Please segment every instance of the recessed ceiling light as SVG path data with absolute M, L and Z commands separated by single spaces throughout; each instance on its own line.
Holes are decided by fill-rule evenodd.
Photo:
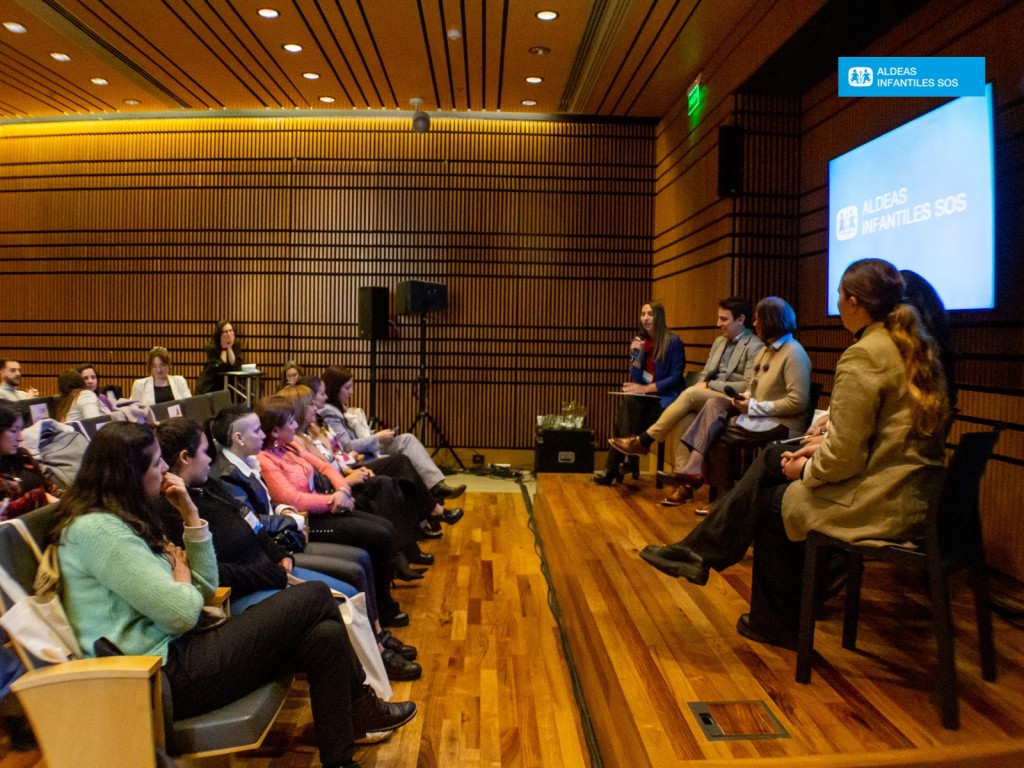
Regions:
M 96 85 L 101 86 L 105 86 L 109 84 L 109 82 L 106 78 L 96 77 L 95 78 L 91 78 L 91 82 Z
M 21 24 L 17 22 L 12 22 L 4 22 L 3 25 L 7 30 L 13 33 L 19 34 L 26 33 L 27 29 Z
M 320 78 L 320 75 L 314 72 L 303 72 L 303 77 L 308 80 L 316 80 Z
M 318 98 L 320 99 L 319 100 L 324 103 L 332 103 L 336 102 L 334 97 L 326 96 L 322 96 Z
M 303 50 L 301 45 L 295 44 L 286 44 L 282 47 L 287 51 L 293 53 L 297 53 Z
M 525 99 L 520 103 L 524 106 L 536 106 L 538 101 L 530 99 Z
M 533 84 L 538 84 L 543 82 L 543 78 L 538 76 L 529 76 L 525 78 L 526 82 Z
M 124 104 L 128 105 L 129 106 L 135 106 L 140 104 L 140 101 L 136 99 L 130 98 L 124 100 Z
M 458 41 L 462 36 L 461 30 L 456 28 L 452 28 L 447 30 L 447 36 L 449 40 L 454 41 Z
M 62 62 L 66 62 L 71 60 L 71 57 L 67 54 L 58 52 L 54 52 L 49 54 L 55 61 Z
M 278 18 L 280 14 L 277 10 L 269 8 L 262 8 L 258 10 L 258 14 L 262 17 L 267 19 L 271 19 Z
M 531 54 L 540 56 L 549 54 L 552 50 L 550 48 L 542 46 L 535 46 L 528 49 L 528 52 Z
M 559 14 L 554 11 L 540 11 L 535 14 L 538 19 L 544 21 L 550 21 L 558 18 Z

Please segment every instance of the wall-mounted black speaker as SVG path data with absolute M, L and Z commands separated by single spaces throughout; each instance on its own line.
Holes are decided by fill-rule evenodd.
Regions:
M 743 129 L 739 126 L 720 126 L 718 133 L 718 193 L 719 197 L 736 196 L 743 194 Z
M 358 338 L 377 340 L 386 339 L 388 335 L 388 325 L 389 291 L 387 287 L 359 287 L 358 292 Z
M 396 289 L 396 314 L 420 314 L 428 312 L 443 310 L 447 308 L 447 293 L 445 284 L 413 280 L 399 283 Z

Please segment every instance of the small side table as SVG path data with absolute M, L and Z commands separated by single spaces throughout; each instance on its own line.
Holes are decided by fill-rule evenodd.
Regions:
M 233 371 L 224 373 L 224 389 L 231 392 L 233 400 L 238 403 L 243 403 L 247 406 L 252 407 L 254 401 L 259 399 L 260 393 L 260 384 L 262 373 L 258 371 Z

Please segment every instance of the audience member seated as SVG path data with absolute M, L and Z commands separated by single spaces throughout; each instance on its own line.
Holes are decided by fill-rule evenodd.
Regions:
M 60 491 L 47 478 L 42 468 L 21 446 L 24 418 L 18 409 L 6 402 L 0 402 L 0 520 L 12 519 L 57 500 L 56 496 Z
M 354 597 L 359 591 L 348 583 L 318 572 L 297 566 L 293 556 L 282 546 L 272 541 L 257 516 L 238 503 L 222 482 L 208 475 L 212 461 L 209 442 L 198 423 L 184 418 L 171 418 L 157 427 L 157 436 L 163 458 L 173 473 L 181 478 L 202 519 L 208 523 L 216 554 L 220 585 L 231 588 L 231 610 L 235 615 L 287 587 L 290 580 L 319 581 L 347 597 Z M 421 677 L 421 667 L 395 652 L 382 646 L 380 650 L 389 678 L 393 680 L 415 680 Z M 175 546 L 182 546 L 183 528 L 180 516 L 168 500 L 162 498 L 158 506 L 165 532 Z M 410 646 L 404 646 L 413 654 L 417 652 Z
M 216 324 L 210 339 L 205 345 L 206 363 L 196 385 L 196 395 L 204 394 L 224 388 L 224 374 L 235 371 L 240 371 L 243 363 L 243 346 L 237 339 L 233 324 L 229 321 L 223 320 Z
M 169 375 L 171 360 L 168 350 L 163 347 L 155 347 L 148 353 L 148 359 L 151 375 L 145 378 L 134 380 L 130 399 L 142 402 L 150 406 L 160 403 L 184 399 L 192 396 L 184 376 Z
M 754 313 L 754 328 L 764 345 L 754 359 L 753 377 L 747 390 L 731 398 L 713 398 L 705 402 L 696 418 L 681 440 L 690 450 L 687 461 L 680 470 L 665 477 L 673 484 L 686 488 L 683 499 L 692 498 L 693 490 L 704 483 L 704 462 L 713 443 L 727 430 L 729 435 L 741 439 L 769 441 L 797 436 L 805 431 L 812 414 L 810 400 L 810 361 L 803 347 L 792 337 L 797 327 L 795 313 L 787 302 L 777 297 L 766 297 L 759 302 Z
M 58 376 L 57 382 L 60 398 L 57 404 L 55 418 L 64 423 L 111 414 L 111 409 L 103 403 L 95 393 L 87 388 L 84 378 L 81 373 L 74 369 L 70 369 L 61 372 Z
M 408 458 L 424 483 L 438 500 L 459 498 L 465 491 L 465 485 L 450 487 L 445 483 L 444 474 L 436 465 L 427 450 L 415 436 L 407 433 L 397 434 L 395 430 L 389 429 L 373 432 L 368 425 L 365 414 L 361 409 L 347 407 L 354 390 L 354 380 L 352 374 L 343 368 L 332 366 L 325 370 L 322 377 L 326 393 L 326 403 L 318 413 L 323 425 L 329 429 L 336 438 L 342 451 L 348 453 L 356 452 L 364 454 L 368 462 L 378 457 L 400 453 Z
M 118 401 L 124 397 L 120 387 L 114 386 L 100 386 L 97 368 L 93 363 L 83 363 L 75 368 L 81 374 L 87 389 L 95 394 L 103 406 L 113 411 Z
M 861 543 L 912 540 L 918 534 L 933 494 L 938 490 L 944 458 L 944 440 L 950 417 L 949 398 L 941 354 L 913 306 L 903 303 L 904 281 L 892 265 L 876 258 L 851 263 L 839 284 L 839 308 L 842 324 L 856 340 L 841 356 L 836 367 L 828 431 L 794 451 L 783 445 L 770 446 L 702 523 L 675 545 L 645 547 L 640 557 L 665 573 L 704 585 L 712 568 L 721 571 L 742 559 L 750 545 L 754 545 L 753 580 L 750 613 L 741 616 L 736 630 L 753 641 L 795 648 L 803 564 L 803 541 L 811 528 L 846 541 Z
M 422 527 L 435 513 L 442 519 L 444 509 L 432 497 L 406 457 L 398 455 L 377 459 L 367 466 L 352 469 L 339 463 L 328 445 L 329 440 L 316 424 L 316 408 L 312 389 L 302 383 L 282 390 L 278 394 L 291 404 L 298 428 L 296 438 L 308 452 L 324 460 L 345 477 L 353 490 L 357 509 L 362 509 L 389 520 L 396 529 L 395 547 L 405 555 L 409 562 L 424 565 L 433 564 L 433 558 L 420 551 L 417 542 Z
M 685 350 L 680 338 L 668 330 L 663 306 L 657 302 L 648 302 L 642 306 L 640 318 L 642 333 L 635 337 L 629 347 L 629 381 L 622 384 L 622 392 L 628 396 L 621 397 L 614 427 L 614 437 L 608 441 L 615 445 L 615 438 L 634 435 L 652 424 L 676 398 L 684 386 Z M 617 481 L 621 482 L 625 474 L 630 473 L 636 476 L 639 471 L 639 461 L 631 457 L 625 460 L 615 451 L 608 451 L 604 473 L 593 479 L 598 485 L 610 485 Z
M 302 367 L 294 360 L 289 360 L 284 365 L 281 372 L 280 381 L 281 387 L 291 386 L 297 384 L 299 380 L 304 374 Z
M 353 765 L 354 740 L 367 732 L 398 728 L 416 715 L 414 703 L 382 703 L 364 683 L 364 676 L 328 586 L 312 581 L 283 591 L 215 626 L 196 632 L 205 598 L 211 596 L 219 581 L 216 560 L 208 525 L 202 520 L 181 479 L 167 472 L 151 426 L 115 422 L 99 431 L 88 448 L 77 481 L 61 501 L 49 540 L 58 545 L 64 605 L 73 631 L 86 655 L 93 655 L 94 642 L 105 637 L 127 655 L 161 655 L 171 691 L 175 719 L 190 717 L 221 707 L 287 672 L 304 672 L 309 680 L 311 706 L 322 765 L 334 767 Z M 162 495 L 170 501 L 182 518 L 184 550 L 166 541 L 154 504 Z
M 346 544 L 366 550 L 370 555 L 381 623 L 387 625 L 390 618 L 399 612 L 398 604 L 390 596 L 390 582 L 395 563 L 394 526 L 384 519 L 356 509 L 350 486 L 334 468 L 306 451 L 294 440 L 297 427 L 290 403 L 277 395 L 258 401 L 256 409 L 265 436 L 263 450 L 256 456 L 273 503 L 287 505 L 309 515 L 307 527 L 309 540 Z M 322 474 L 333 492 L 324 494 L 314 490 L 318 472 Z
M 37 389 L 30 387 L 26 390 L 20 390 L 22 376 L 20 362 L 10 359 L 3 359 L 2 364 L 0 390 L 0 399 L 16 402 L 16 401 L 40 397 Z
M 748 299 L 733 296 L 718 302 L 717 326 L 721 333 L 712 344 L 707 361 L 695 384 L 685 389 L 644 432 L 630 437 L 613 438 L 609 441 L 612 448 L 621 453 L 638 456 L 647 455 L 653 443 L 663 441 L 678 425 L 684 430 L 707 401 L 714 398 L 727 398 L 723 388 L 728 385 L 741 392 L 746 390 L 753 375 L 754 358 L 763 346 L 762 342 L 752 331 L 753 314 Z M 677 446 L 675 466 L 680 468 L 687 457 L 686 451 Z M 678 490 L 663 503 L 671 506 L 681 503 L 682 490 Z
M 398 481 L 405 499 L 418 511 L 419 519 L 435 534 L 440 531 L 441 523 L 453 525 L 464 516 L 462 508 L 446 509 L 441 502 L 437 501 L 415 469 L 411 462 L 403 453 L 396 454 L 372 460 L 364 465 L 375 473 L 391 477 Z M 344 468 L 352 466 L 355 462 L 350 461 L 352 455 L 343 452 L 335 435 L 321 424 L 319 413 L 327 403 L 326 387 L 318 377 L 308 376 L 300 380 L 301 384 L 310 388 L 312 395 L 312 403 L 317 416 L 316 420 L 310 420 L 299 430 L 308 450 L 331 462 L 345 475 Z M 440 537 L 426 534 L 428 538 Z
M 236 500 L 268 527 L 282 529 L 281 517 L 294 520 L 303 540 L 306 536 L 306 517 L 288 505 L 273 505 L 267 488 L 261 476 L 261 469 L 256 457 L 263 447 L 264 437 L 259 418 L 246 405 L 233 405 L 221 410 L 209 425 L 209 432 L 217 446 L 217 456 L 210 475 L 223 481 Z M 305 541 L 300 551 L 293 545 L 293 557 L 299 565 L 323 572 L 349 583 L 366 594 L 369 618 L 375 623 L 379 617 L 375 584 L 370 557 L 365 550 L 337 543 Z M 391 626 L 407 626 L 408 614 L 397 612 L 385 617 Z

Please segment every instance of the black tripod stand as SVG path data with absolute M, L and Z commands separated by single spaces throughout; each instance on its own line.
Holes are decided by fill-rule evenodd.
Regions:
M 420 312 L 420 361 L 419 376 L 417 380 L 417 394 L 418 412 L 413 424 L 409 427 L 409 432 L 415 434 L 418 427 L 419 431 L 417 438 L 426 446 L 426 428 L 429 423 L 438 439 L 438 446 L 431 455 L 435 456 L 442 450 L 447 450 L 453 457 L 460 468 L 465 471 L 466 467 L 451 446 L 438 423 L 427 409 L 427 392 L 429 385 L 429 379 L 427 375 L 426 356 L 427 312 Z

